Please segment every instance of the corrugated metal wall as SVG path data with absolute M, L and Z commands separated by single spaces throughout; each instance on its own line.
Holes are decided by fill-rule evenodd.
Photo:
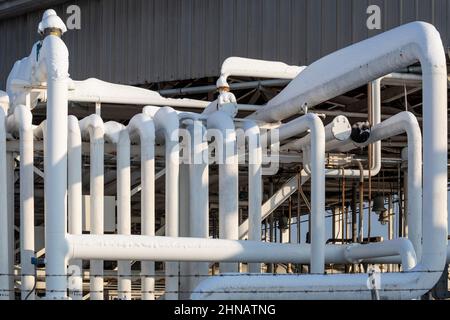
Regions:
M 403 23 L 415 20 L 431 21 L 440 31 L 445 45 L 449 44 L 450 26 L 450 0 L 246 0 L 72 0 L 67 4 L 78 4 L 82 10 L 81 30 L 68 32 L 64 37 L 70 51 L 70 73 L 74 79 L 96 77 L 109 81 L 132 84 L 197 78 L 217 75 L 221 63 L 226 57 L 234 55 L 283 61 L 292 64 L 308 64 L 328 53 Z M 28 54 L 33 42 L 37 40 L 36 27 L 43 11 L 39 11 L 0 21 L 0 84 L 4 87 L 6 78 L 15 60 Z M 369 4 L 378 4 L 382 12 L 382 31 L 369 31 L 366 27 L 366 9 Z M 55 8 L 64 19 L 68 16 L 65 11 L 67 5 L 59 5 Z

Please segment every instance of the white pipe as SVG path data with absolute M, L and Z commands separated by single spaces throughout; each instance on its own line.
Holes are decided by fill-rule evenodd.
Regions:
M 248 240 L 261 241 L 261 217 L 262 195 L 262 154 L 260 130 L 257 124 L 253 121 L 247 120 L 244 125 L 245 135 L 248 139 L 248 173 L 248 221 L 249 225 L 248 236 Z M 257 273 L 261 272 L 261 264 L 249 264 L 249 272 Z
M 162 107 L 154 114 L 153 119 L 155 126 L 156 136 L 161 135 L 165 143 L 165 164 L 166 172 L 165 176 L 166 180 L 165 185 L 165 210 L 166 214 L 165 225 L 165 236 L 177 237 L 179 233 L 179 165 L 180 161 L 179 156 L 179 119 L 176 111 L 169 107 Z M 166 271 L 166 287 L 165 300 L 178 300 L 178 273 L 179 265 L 175 262 L 170 262 L 165 265 Z M 144 114 L 147 110 L 154 107 L 149 106 L 142 109 Z
M 369 258 L 385 257 L 390 256 L 401 255 L 403 270 L 408 271 L 414 268 L 417 263 L 417 256 L 411 241 L 404 238 L 397 238 L 399 239 L 389 240 L 377 243 L 359 244 L 348 245 L 345 252 L 345 258 L 353 263 L 361 263 L 361 260 Z
M 82 149 L 81 131 L 76 117 L 72 115 L 68 117 L 68 169 L 68 229 L 70 234 L 82 235 Z M 82 269 L 82 260 L 69 260 L 70 269 L 72 269 L 73 274 L 70 278 L 71 283 L 69 285 L 69 297 L 73 300 L 81 300 L 83 292 Z
M 6 117 L 4 109 L 0 107 L 0 257 L 1 255 L 0 264 L 0 300 L 10 300 L 10 290 L 12 290 L 9 285 L 9 266 L 13 263 L 9 258 L 9 237 L 8 226 L 9 228 L 8 219 L 7 178 L 6 143 Z
M 155 184 L 154 182 L 155 162 L 154 148 L 155 144 L 155 128 L 152 120 L 147 114 L 136 114 L 130 121 L 127 127 L 130 135 L 130 140 L 133 142 L 139 141 L 141 146 L 141 183 L 142 187 L 141 192 L 141 231 L 142 235 L 154 236 L 155 232 Z M 154 290 L 155 282 L 154 278 L 155 270 L 155 265 L 153 261 L 141 261 L 141 287 L 143 300 L 155 300 Z
M 282 62 L 253 59 L 238 57 L 229 57 L 222 62 L 221 73 L 226 79 L 230 76 L 242 76 L 264 78 L 291 79 L 295 78 L 300 72 L 306 68 L 305 66 L 298 66 L 288 65 Z
M 216 159 L 218 155 L 219 179 L 219 238 L 226 239 L 237 240 L 239 237 L 238 226 L 239 228 L 238 181 L 238 159 L 236 141 L 236 134 L 233 121 L 229 115 L 222 111 L 217 111 L 208 116 L 207 121 L 207 125 L 208 131 L 215 128 Z M 221 272 L 236 272 L 238 267 L 237 264 L 221 264 L 220 268 Z
M 68 235 L 67 239 L 69 251 L 67 257 L 82 259 L 126 260 L 135 259 L 144 260 L 187 261 L 203 262 L 212 261 L 226 262 L 275 263 L 309 263 L 312 249 L 311 244 L 276 243 L 246 240 L 209 239 L 194 237 L 171 237 L 132 235 Z M 342 245 L 325 245 L 326 264 L 344 264 L 359 261 L 366 263 L 373 263 L 383 257 L 385 263 L 402 263 L 405 270 L 417 264 L 413 247 L 408 239 L 400 238 L 379 243 Z
M 45 189 L 46 224 L 45 236 L 46 250 L 46 299 L 64 299 L 67 295 L 66 291 L 67 287 L 66 278 L 66 260 L 64 254 L 64 240 L 66 231 L 67 197 L 67 134 L 68 122 L 67 118 L 68 108 L 67 98 L 68 86 L 68 51 L 63 41 L 58 36 L 50 35 L 43 40 L 39 60 L 45 64 L 47 79 L 47 117 L 46 126 L 48 138 L 45 144 L 45 149 L 48 154 L 45 158 L 47 171 L 45 175 L 48 183 Z
M 110 142 L 115 144 L 117 148 L 117 233 L 124 235 L 131 235 L 131 199 L 130 160 L 130 138 L 125 126 L 116 122 L 110 122 L 105 123 L 105 138 Z M 131 261 L 118 261 L 118 299 L 123 300 L 131 300 Z
M 309 129 L 311 137 L 311 221 L 312 230 L 311 231 L 311 243 L 312 247 L 311 258 L 311 273 L 320 274 L 324 274 L 325 244 L 325 165 L 324 161 L 325 145 L 325 130 L 322 122 L 316 114 L 307 114 L 283 125 L 279 129 L 279 137 L 280 141 L 304 132 Z
M 447 250 L 447 82 L 446 61 L 441 39 L 438 32 L 432 25 L 421 22 L 412 22 L 333 53 L 315 62 L 298 76 L 281 94 L 254 116 L 260 120 L 279 120 L 294 114 L 306 103 L 313 106 L 323 99 L 331 98 L 397 69 L 407 66 L 420 60 L 423 72 L 423 126 L 424 132 L 423 169 L 423 204 L 427 204 L 427 214 L 423 220 L 423 244 L 421 263 L 410 271 L 403 273 L 379 273 L 380 284 L 379 295 L 381 299 L 407 299 L 416 298 L 429 291 L 440 278 L 445 263 Z M 301 276 L 271 277 L 263 276 L 243 282 L 241 277 L 218 279 L 210 278 L 200 285 L 200 290 L 215 291 L 224 289 L 242 292 L 239 294 L 231 293 L 227 295 L 227 299 L 246 298 L 259 299 L 274 298 L 273 291 L 279 292 L 275 298 L 286 299 L 371 299 L 373 293 L 367 283 L 367 275 L 352 275 Z
M 15 262 L 15 216 L 14 193 L 14 186 L 16 179 L 14 172 L 16 166 L 15 159 L 15 155 L 11 152 L 7 152 L 6 158 L 7 172 L 7 196 L 8 218 L 8 222 L 7 226 L 8 232 L 8 252 L 7 259 L 10 261 L 9 266 L 9 270 L 8 274 L 10 275 L 14 274 Z M 15 298 L 14 289 L 14 277 L 10 276 L 9 279 L 9 287 L 12 291 L 9 292 L 10 300 L 12 300 Z
M 191 156 L 189 164 L 189 236 L 208 239 L 209 235 L 209 177 L 208 173 L 209 168 L 206 159 L 208 159 L 208 143 L 206 139 L 206 129 L 202 122 L 198 120 L 193 120 L 187 127 L 190 133 L 190 148 Z M 192 275 L 189 280 L 189 291 L 196 287 L 201 280 L 201 276 L 207 275 L 209 271 L 209 267 L 208 263 L 196 262 L 198 263 L 189 263 L 188 267 L 189 275 Z
M 34 178 L 33 131 L 31 111 L 25 106 L 19 105 L 14 110 L 13 115 L 8 118 L 8 126 L 11 131 L 19 131 L 20 143 L 20 251 L 21 273 L 21 298 L 24 299 L 34 300 L 35 296 L 33 290 L 35 278 L 34 275 L 34 267 L 31 263 L 31 259 L 35 256 L 34 249 Z
M 344 141 L 350 138 L 351 130 L 351 126 L 348 120 L 345 116 L 341 115 L 335 117 L 329 124 L 324 127 L 325 131 L 325 135 L 326 149 L 327 149 L 329 144 L 333 143 L 335 141 Z M 285 144 L 280 147 L 280 151 L 288 151 L 293 150 L 300 151 L 305 148 L 309 146 L 311 142 L 311 138 L 309 134 L 301 138 Z
M 103 121 L 96 113 L 91 115 L 79 121 L 79 124 L 82 135 L 85 139 L 89 139 L 90 143 L 90 233 L 99 235 L 104 233 L 104 126 Z M 103 300 L 103 260 L 90 260 L 90 272 L 91 276 L 90 283 L 90 300 Z

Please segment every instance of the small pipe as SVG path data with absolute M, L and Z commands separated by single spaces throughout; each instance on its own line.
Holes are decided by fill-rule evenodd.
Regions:
M 131 201 L 130 158 L 130 138 L 125 126 L 116 122 L 109 122 L 105 123 L 105 139 L 109 142 L 115 144 L 117 149 L 117 230 L 118 234 L 127 235 L 131 235 Z M 118 261 L 118 280 L 118 299 L 123 300 L 131 300 L 131 261 Z
M 238 160 L 236 142 L 236 134 L 233 121 L 229 115 L 222 111 L 217 111 L 208 116 L 207 121 L 207 127 L 209 132 L 215 139 L 216 146 L 215 150 L 219 168 L 219 238 L 226 239 L 237 240 L 239 237 L 238 229 L 239 225 L 238 200 Z M 220 269 L 221 272 L 237 272 L 238 268 L 237 264 L 221 264 Z
M 79 121 L 80 130 L 83 138 L 90 140 L 90 229 L 91 234 L 95 234 L 100 235 L 104 233 L 104 130 L 103 120 L 96 114 L 91 115 Z M 90 267 L 91 276 L 90 285 L 90 300 L 103 300 L 103 260 L 90 260 Z
M 141 183 L 142 187 L 141 194 L 141 231 L 142 235 L 154 236 L 155 232 L 155 185 L 154 181 L 155 169 L 155 157 L 154 153 L 155 139 L 155 128 L 152 119 L 147 115 L 143 113 L 134 116 L 130 121 L 127 127 L 132 142 L 139 141 L 141 146 Z M 154 276 L 155 270 L 155 263 L 152 261 L 141 261 L 142 277 L 141 281 L 142 297 L 143 300 L 155 300 L 155 280 Z

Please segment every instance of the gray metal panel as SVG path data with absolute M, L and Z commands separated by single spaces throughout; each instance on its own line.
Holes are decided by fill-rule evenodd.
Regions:
M 54 7 L 64 20 L 68 16 L 65 10 L 68 4 L 80 5 L 82 16 L 82 29 L 78 31 L 70 30 L 64 37 L 70 52 L 70 74 L 75 79 L 96 77 L 109 81 L 131 84 L 199 78 L 218 75 L 221 62 L 229 56 L 237 55 L 283 61 L 290 64 L 309 64 L 326 54 L 401 24 L 420 19 L 434 23 L 440 32 L 445 45 L 449 44 L 450 26 L 450 0 L 266 0 L 74 0 L 61 4 L 56 0 Z M 38 38 L 36 28 L 43 10 L 19 12 L 14 16 L 14 10 L 8 13 L 13 18 L 0 19 L 0 86 L 5 87 L 6 78 L 14 62 L 29 53 L 32 45 Z M 378 4 L 382 11 L 382 30 L 366 30 L 367 15 L 366 10 L 369 4 Z

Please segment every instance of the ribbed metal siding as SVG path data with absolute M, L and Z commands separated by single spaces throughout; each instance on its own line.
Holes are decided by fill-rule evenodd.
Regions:
M 70 73 L 74 79 L 96 77 L 109 81 L 132 84 L 197 78 L 217 75 L 221 63 L 226 57 L 234 55 L 283 61 L 292 64 L 309 64 L 328 53 L 406 22 L 422 20 L 434 23 L 439 30 L 447 47 L 450 30 L 450 5 L 447 0 L 232 0 L 73 0 L 66 4 L 79 4 L 82 14 L 82 29 L 78 31 L 69 31 L 64 37 L 70 51 Z M 35 30 L 43 11 L 39 11 L 0 21 L 0 80 L 2 87 L 14 61 L 28 54 L 32 45 L 38 38 Z M 366 9 L 369 4 L 377 4 L 381 7 L 383 30 L 370 30 L 366 28 Z M 54 7 L 62 17 L 68 17 L 65 13 L 66 5 L 58 5 Z

